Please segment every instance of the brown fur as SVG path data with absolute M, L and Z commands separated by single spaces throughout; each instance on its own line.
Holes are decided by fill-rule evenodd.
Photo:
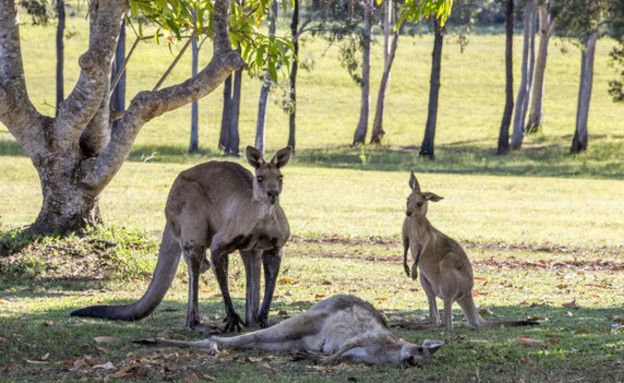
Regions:
M 300 357 L 314 360 L 320 363 L 332 363 L 341 359 L 376 364 L 399 364 L 410 366 L 429 361 L 432 355 L 443 345 L 443 341 L 425 341 L 422 346 L 411 343 L 392 334 L 387 327 L 382 315 L 368 303 L 354 296 L 344 295 L 337 295 L 318 303 L 308 311 L 279 323 L 269 328 L 231 337 L 218 337 L 190 342 L 158 338 L 154 340 L 138 340 L 133 342 L 148 345 L 186 347 L 208 347 L 213 355 L 223 349 L 238 348 L 258 349 L 273 352 L 294 352 Z
M 413 171 L 410 175 L 409 184 L 412 190 L 407 202 L 406 218 L 403 225 L 403 236 L 404 252 L 403 262 L 405 273 L 417 280 L 419 269 L 421 276 L 420 281 L 428 299 L 431 322 L 435 327 L 441 324 L 449 329 L 453 327 L 451 310 L 453 302 L 458 302 L 466 318 L 471 325 L 478 327 L 505 325 L 515 326 L 536 325 L 538 322 L 522 321 L 484 321 L 475 307 L 472 294 L 473 283 L 473 271 L 467 255 L 458 243 L 433 227 L 426 217 L 429 201 L 436 202 L 443 198 L 431 192 L 422 192 Z M 444 306 L 444 316 L 441 321 L 436 302 L 436 297 L 442 298 Z M 408 250 L 410 250 L 413 258 L 413 263 L 410 270 L 407 261 Z
M 126 320 L 138 320 L 150 314 L 162 300 L 175 276 L 181 253 L 189 269 L 189 290 L 186 328 L 198 331 L 218 331 L 217 326 L 202 326 L 198 306 L 198 287 L 199 275 L 211 266 L 221 289 L 226 310 L 226 331 L 240 330 L 241 319 L 235 311 L 229 293 L 227 279 L 229 253 L 239 249 L 245 267 L 246 275 L 246 305 L 245 322 L 247 326 L 266 325 L 271 302 L 281 261 L 281 249 L 290 235 L 287 219 L 279 203 L 279 195 L 282 189 L 282 176 L 279 169 L 286 165 L 291 155 L 291 147 L 280 150 L 269 162 L 264 161 L 262 154 L 253 147 L 248 147 L 246 152 L 248 161 L 255 169 L 255 176 L 249 171 L 236 163 L 215 161 L 201 164 L 180 173 L 171 188 L 165 211 L 167 220 L 154 276 L 147 291 L 139 301 L 126 306 L 94 306 L 75 311 L 70 315 Z M 261 268 L 264 267 L 265 281 L 264 299 L 259 313 Z M 206 251 L 209 247 L 212 263 L 207 260 Z

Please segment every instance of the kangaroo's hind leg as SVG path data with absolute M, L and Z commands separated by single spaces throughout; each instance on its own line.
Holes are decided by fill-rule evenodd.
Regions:
M 270 351 L 295 351 L 299 350 L 316 351 L 309 348 L 314 348 L 314 335 L 318 334 L 325 324 L 324 322 L 329 313 L 312 310 L 286 320 L 271 327 L 236 336 L 228 337 L 224 337 L 220 336 L 211 338 L 217 345 L 220 349 L 239 348 L 246 348 Z

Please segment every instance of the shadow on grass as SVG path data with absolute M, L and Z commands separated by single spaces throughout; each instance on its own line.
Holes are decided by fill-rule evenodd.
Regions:
M 572 136 L 557 137 L 539 136 L 526 143 L 521 150 L 511 152 L 506 155 L 496 155 L 494 143 L 486 140 L 470 140 L 436 146 L 436 160 L 419 158 L 419 147 L 411 146 L 388 146 L 370 145 L 353 147 L 348 145 L 297 150 L 294 160 L 298 165 L 331 168 L 383 171 L 408 171 L 412 169 L 422 172 L 491 175 L 502 176 L 569 177 L 611 179 L 624 179 L 624 135 L 593 135 L 588 152 L 575 155 L 568 153 Z M 195 153 L 189 154 L 187 148 L 166 145 L 156 146 L 135 145 L 127 160 L 135 162 L 197 163 L 212 160 L 230 160 L 234 157 L 226 157 L 220 150 L 204 148 Z M 16 142 L 0 140 L 0 155 L 17 156 L 24 156 L 24 152 Z

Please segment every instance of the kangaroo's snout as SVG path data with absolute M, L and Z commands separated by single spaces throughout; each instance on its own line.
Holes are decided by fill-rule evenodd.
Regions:
M 278 201 L 279 197 L 279 191 L 277 190 L 270 190 L 266 192 L 270 203 L 273 204 L 274 204 Z
M 406 210 L 406 216 L 409 217 L 412 215 L 412 212 L 408 210 Z

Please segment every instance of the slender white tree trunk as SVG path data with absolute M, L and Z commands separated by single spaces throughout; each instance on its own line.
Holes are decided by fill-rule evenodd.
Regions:
M 391 68 L 395 55 L 398 44 L 398 40 L 402 29 L 402 24 L 392 35 L 392 41 L 390 41 L 390 30 L 392 27 L 391 21 L 392 17 L 392 0 L 385 0 L 384 5 L 384 18 L 383 23 L 384 31 L 384 70 L 382 76 L 381 84 L 379 89 L 375 114 L 372 130 L 371 143 L 380 143 L 382 137 L 386 134 L 383 125 L 383 117 L 385 106 L 386 97 L 389 86 L 391 74 Z
M 521 80 L 516 99 L 511 142 L 511 148 L 517 150 L 521 148 L 525 134 L 524 123 L 526 116 L 529 96 L 531 87 L 533 66 L 534 66 L 534 51 L 535 25 L 537 14 L 537 8 L 534 0 L 527 0 L 525 3 L 523 36 L 524 36 L 523 47 L 523 52 L 521 68 Z
M 588 143 L 588 117 L 592 90 L 595 49 L 598 37 L 598 31 L 594 30 L 588 37 L 584 45 L 584 49 L 582 53 L 582 58 L 577 109 L 575 132 L 572 143 L 571 149 L 571 153 L 578 153 L 587 149 Z
M 372 34 L 371 12 L 373 5 L 373 0 L 367 0 L 364 4 L 364 45 L 362 55 L 362 73 L 361 96 L 361 103 L 360 118 L 354 135 L 353 144 L 362 143 L 364 145 L 366 137 L 368 125 L 370 109 L 370 49 Z
M 526 130 L 528 134 L 533 133 L 538 131 L 543 122 L 543 100 L 545 92 L 545 73 L 547 61 L 549 41 L 555 27 L 555 22 L 551 17 L 547 7 L 547 3 L 539 4 L 539 15 L 540 37 L 535 67 L 533 86 L 533 91 L 531 97 L 530 110 Z
M 255 148 L 264 154 L 265 152 L 265 139 L 266 133 L 265 129 L 266 113 L 268 105 L 268 96 L 273 82 L 269 71 L 267 70 L 265 76 L 265 80 L 261 89 L 259 103 L 256 131 Z M 278 2 L 274 0 L 271 4 L 272 12 L 270 17 L 269 34 L 271 36 L 275 36 L 276 26 L 276 20 L 278 9 Z

